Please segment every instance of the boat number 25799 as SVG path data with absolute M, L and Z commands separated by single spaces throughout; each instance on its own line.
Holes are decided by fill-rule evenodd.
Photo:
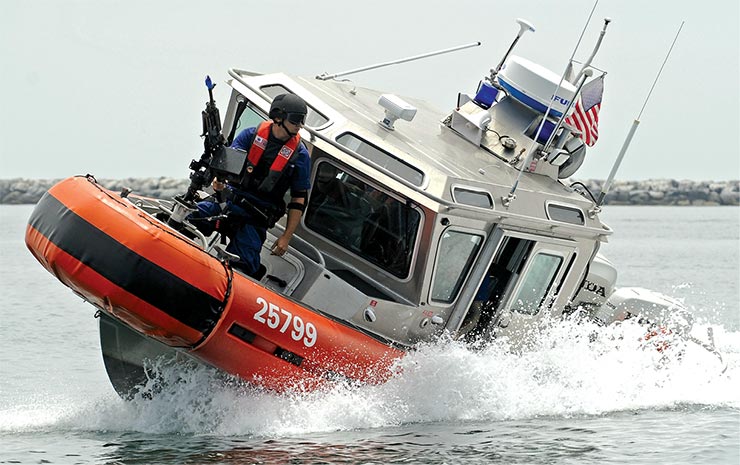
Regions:
M 263 297 L 259 297 L 255 300 L 262 308 L 255 313 L 253 318 L 260 323 L 265 324 L 272 329 L 278 329 L 282 334 L 288 331 L 293 340 L 298 341 L 302 340 L 305 347 L 311 347 L 315 344 L 318 335 L 316 327 L 310 322 L 304 322 L 300 316 L 295 315 L 273 303 L 267 302 Z

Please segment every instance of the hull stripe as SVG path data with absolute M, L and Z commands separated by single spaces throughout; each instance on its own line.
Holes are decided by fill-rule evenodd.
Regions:
M 143 300 L 188 326 L 205 334 L 209 333 L 216 323 L 221 312 L 223 303 L 184 280 L 134 252 L 88 222 L 47 192 L 36 206 L 29 221 L 30 225 L 56 246 L 113 283 L 133 295 Z

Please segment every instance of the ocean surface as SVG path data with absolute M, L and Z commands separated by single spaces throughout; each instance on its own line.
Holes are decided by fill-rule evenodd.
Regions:
M 346 463 L 371 464 L 405 463 L 420 464 L 740 464 L 740 209 L 732 207 L 607 207 L 602 216 L 615 232 L 601 251 L 619 268 L 619 285 L 650 288 L 682 300 L 695 318 L 695 327 L 700 333 L 711 327 L 724 362 L 695 344 L 686 345 L 683 357 L 666 357 L 638 343 L 644 331 L 634 325 L 597 329 L 565 322 L 552 325 L 532 351 L 513 355 L 497 344 L 474 353 L 451 341 L 423 347 L 401 360 L 402 375 L 381 386 L 345 387 L 308 395 L 281 396 L 223 380 L 210 369 L 161 367 L 160 376 L 179 380 L 152 399 L 121 400 L 109 385 L 100 355 L 95 309 L 58 282 L 35 261 L 23 244 L 24 228 L 33 207 L 0 205 L 0 463 L 105 464 L 319 464 Z M 597 330 L 599 338 L 586 337 Z

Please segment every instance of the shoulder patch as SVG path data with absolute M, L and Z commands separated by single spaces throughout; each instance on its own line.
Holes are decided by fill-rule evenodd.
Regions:
M 258 136 L 260 135 L 255 135 L 255 138 L 253 143 L 263 150 L 265 149 L 267 144 L 267 140 L 265 138 Z
M 294 151 L 286 146 L 283 146 L 279 152 L 279 155 L 283 157 L 284 158 L 289 159 L 291 156 L 293 152 Z

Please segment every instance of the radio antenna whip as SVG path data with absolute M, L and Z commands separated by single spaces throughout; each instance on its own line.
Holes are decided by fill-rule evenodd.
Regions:
M 600 48 L 601 44 L 606 33 L 606 30 L 611 20 L 610 18 L 604 18 L 604 24 L 592 53 L 583 65 L 581 69 L 572 82 L 574 85 L 589 66 L 590 66 L 595 56 Z
M 663 71 L 665 65 L 674 47 L 684 25 L 686 21 L 682 21 L 680 26 L 653 83 L 642 107 L 636 119 L 635 119 L 621 148 L 617 158 L 597 200 L 596 204 L 593 209 L 589 210 L 589 215 L 593 217 L 601 211 L 601 206 L 607 194 L 610 189 L 617 172 L 640 122 L 640 118 Z
M 473 43 L 458 46 L 445 49 L 404 58 L 367 66 L 346 71 L 333 74 L 324 73 L 316 76 L 316 79 L 324 81 L 352 74 L 358 73 L 383 67 L 407 62 L 452 52 L 468 48 L 480 46 L 482 42 L 478 41 Z
M 591 54 L 575 78 L 570 81 L 573 84 L 579 86 L 577 92 L 571 100 L 566 110 L 562 113 L 555 126 L 543 147 L 542 151 L 546 153 L 553 142 L 558 132 L 581 91 L 581 89 L 585 81 L 581 81 L 580 86 L 579 82 L 584 75 L 587 77 L 591 77 L 592 73 L 590 66 L 594 58 L 600 47 L 606 32 L 607 27 L 612 20 L 609 18 L 604 18 L 604 24 L 596 44 Z

